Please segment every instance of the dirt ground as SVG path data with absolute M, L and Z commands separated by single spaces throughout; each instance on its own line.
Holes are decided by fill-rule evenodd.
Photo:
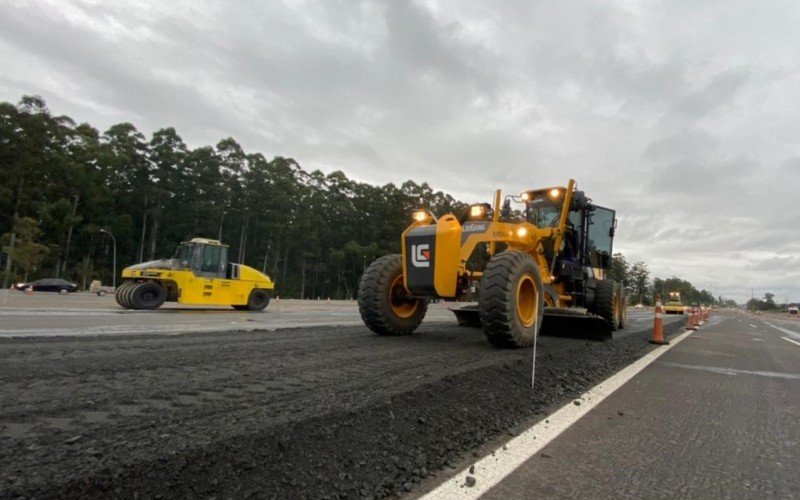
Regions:
M 262 332 L 239 332 L 73 338 L 0 339 L 0 497 L 139 497 L 378 498 L 416 491 L 416 485 L 430 475 L 443 475 L 487 441 L 507 433 L 519 423 L 552 410 L 650 350 L 645 329 L 607 343 L 542 336 L 538 347 L 536 389 L 530 390 L 531 350 L 495 350 L 478 330 L 431 323 L 410 337 L 377 337 L 362 327 L 321 327 Z M 673 320 L 665 329 L 672 334 L 685 320 Z

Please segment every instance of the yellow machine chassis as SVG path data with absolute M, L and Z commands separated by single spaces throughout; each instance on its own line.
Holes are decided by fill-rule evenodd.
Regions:
M 199 276 L 188 270 L 176 270 L 161 268 L 153 268 L 142 270 L 135 270 L 125 269 L 122 273 L 122 279 L 130 281 L 152 281 L 161 283 L 168 291 L 167 301 L 196 305 L 247 305 L 251 291 L 255 289 L 274 290 L 274 282 L 267 276 L 248 266 L 237 264 L 239 271 L 239 278 L 233 279 Z

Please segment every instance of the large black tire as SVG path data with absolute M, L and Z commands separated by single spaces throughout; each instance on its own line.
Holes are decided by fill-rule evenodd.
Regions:
M 617 291 L 617 302 L 618 306 L 617 321 L 617 329 L 620 330 L 625 328 L 627 316 L 627 301 L 624 288 L 621 283 L 616 283 Z
M 268 305 L 270 301 L 270 296 L 265 290 L 255 289 L 251 291 L 246 305 L 238 305 L 232 306 L 237 310 L 260 311 L 264 310 Z
M 136 282 L 131 282 L 129 287 L 127 287 L 122 296 L 123 301 L 126 307 L 133 310 L 134 307 L 131 299 L 133 290 L 139 284 Z
M 594 312 L 608 322 L 612 332 L 617 329 L 619 322 L 618 318 L 619 308 L 619 296 L 617 289 L 616 282 L 611 279 L 597 281 L 595 296 L 595 303 Z
M 127 281 L 118 287 L 115 292 L 115 299 L 118 304 L 123 307 L 129 309 L 133 307 L 128 300 L 128 296 L 127 294 L 136 282 Z
M 493 256 L 486 266 L 480 287 L 479 312 L 482 327 L 489 341 L 497 347 L 508 348 L 529 346 L 533 344 L 542 324 L 544 308 L 544 289 L 538 267 L 532 257 L 526 253 L 515 251 L 506 251 Z
M 156 309 L 162 305 L 166 300 L 167 296 L 167 291 L 160 283 L 154 282 L 141 282 L 133 286 L 128 293 L 130 303 L 133 309 L 142 310 L 149 310 Z
M 409 335 L 420 325 L 427 311 L 427 300 L 409 296 L 403 283 L 402 255 L 396 254 L 391 254 L 376 259 L 365 271 L 360 282 L 358 292 L 358 302 L 361 318 L 369 329 L 379 335 Z

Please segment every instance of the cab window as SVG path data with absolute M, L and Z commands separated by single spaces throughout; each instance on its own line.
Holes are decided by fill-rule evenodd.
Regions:
M 610 260 L 612 249 L 614 222 L 615 211 L 600 207 L 595 207 L 591 214 L 591 222 L 589 226 L 588 235 L 589 258 L 591 267 L 606 268 L 610 265 Z
M 225 248 L 223 247 L 208 245 L 204 245 L 202 255 L 201 268 L 201 272 L 206 273 L 219 273 L 224 270 L 223 260 L 223 256 Z

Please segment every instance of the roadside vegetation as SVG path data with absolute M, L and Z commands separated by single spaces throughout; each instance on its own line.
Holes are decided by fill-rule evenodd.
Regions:
M 84 289 L 93 278 L 111 283 L 113 241 L 103 228 L 115 236 L 118 267 L 171 255 L 177 243 L 196 236 L 218 239 L 230 245 L 230 259 L 267 271 L 277 281 L 280 296 L 310 298 L 352 298 L 363 269 L 378 256 L 399 252 L 400 234 L 408 224 L 410 211 L 423 206 L 437 214 L 464 211 L 466 205 L 449 195 L 413 181 L 377 186 L 353 180 L 341 172 L 305 171 L 293 158 L 246 152 L 233 138 L 222 139 L 214 146 L 188 147 L 173 127 L 161 128 L 147 138 L 130 123 L 115 124 L 102 133 L 87 123 L 78 124 L 67 116 L 53 116 L 40 96 L 25 96 L 16 104 L 0 102 L 0 243 L 4 255 L 0 261 L 3 284 L 43 277 L 59 277 L 74 280 Z M 611 277 L 624 284 L 631 303 L 653 304 L 653 295 L 679 289 L 685 300 L 711 304 L 723 301 L 677 277 L 652 280 L 646 262 L 628 263 L 622 254 L 615 254 Z
M 52 116 L 43 98 L 26 96 L 17 104 L 0 102 L 0 231 L 3 251 L 2 268 L 4 283 L 47 276 L 73 279 L 85 287 L 92 278 L 111 282 L 113 241 L 99 229 L 107 229 L 116 237 L 118 269 L 136 262 L 171 256 L 177 243 L 196 236 L 218 239 L 230 245 L 230 259 L 268 271 L 278 282 L 281 296 L 351 298 L 363 268 L 379 255 L 399 251 L 399 234 L 408 224 L 410 211 L 423 205 L 437 213 L 464 210 L 454 197 L 413 181 L 377 186 L 351 180 L 342 172 L 305 171 L 294 159 L 280 156 L 269 159 L 260 153 L 248 153 L 232 138 L 223 139 L 215 145 L 190 149 L 172 127 L 158 130 L 148 139 L 130 123 L 115 124 L 102 133 L 87 123 L 77 124 L 68 116 Z

